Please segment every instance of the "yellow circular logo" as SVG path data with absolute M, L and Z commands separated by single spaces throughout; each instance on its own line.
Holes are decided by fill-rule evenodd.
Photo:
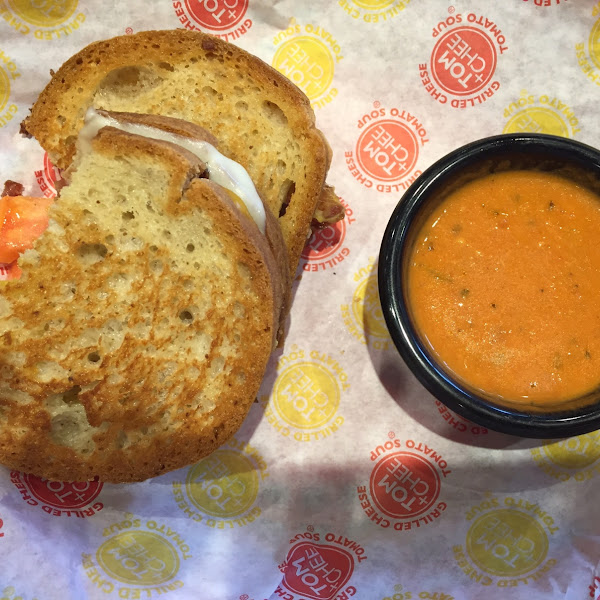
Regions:
M 311 101 L 324 94 L 333 81 L 334 67 L 334 58 L 325 44 L 318 39 L 310 36 L 300 36 L 283 43 L 277 50 L 273 59 L 273 66 L 301 89 L 302 89 Z
M 4 70 L 0 67 L 0 111 L 5 107 L 8 101 L 10 92 L 10 85 L 8 76 Z
M 600 18 L 594 25 L 590 34 L 589 41 L 589 53 L 593 61 L 598 68 L 600 68 Z
M 548 549 L 548 539 L 546 534 L 535 518 L 517 510 L 502 509 L 489 512 L 479 517 L 472 525 L 467 534 L 467 550 L 474 563 L 482 570 L 490 574 L 502 577 L 517 576 L 535 569 L 542 563 L 546 556 Z
M 551 440 L 547 440 L 543 447 L 546 456 L 554 463 L 563 467 L 572 468 L 580 468 L 585 467 L 593 463 L 600 458 L 600 430 L 590 433 L 558 441 Z
M 186 480 L 186 489 L 189 499 L 198 509 L 207 514 L 221 518 L 233 517 L 247 511 L 253 504 L 257 497 L 259 485 L 259 479 L 256 469 L 250 460 L 239 452 L 231 450 L 218 450 L 195 465 L 189 470 Z
M 374 271 L 370 276 L 357 287 L 353 297 L 353 313 L 356 320 L 363 327 L 366 337 L 373 336 L 380 338 L 389 338 L 389 334 L 385 324 L 379 296 L 377 275 Z
M 566 122 L 555 112 L 549 108 L 539 107 L 529 107 L 515 114 L 508 122 L 504 128 L 503 133 L 541 133 L 569 137 L 569 130 Z
M 98 563 L 107 574 L 118 581 L 128 584 L 149 586 L 165 583 L 174 577 L 178 573 L 180 562 L 176 549 L 170 542 L 156 533 L 144 531 L 129 531 L 120 533 L 105 541 L 99 548 L 96 555 Z
M 327 423 L 335 414 L 338 408 L 340 400 L 340 391 L 338 382 L 327 369 L 318 364 L 306 362 L 301 362 L 290 366 L 283 371 L 277 379 L 273 391 L 274 405 L 283 420 L 300 429 L 317 428 Z
M 355 4 L 364 9 L 371 10 L 376 10 L 383 9 L 391 5 L 395 0 L 352 0 Z
M 62 23 L 71 17 L 78 5 L 78 0 L 8 0 L 9 7 L 20 17 L 25 21 L 36 26 L 43 27 L 52 27 Z

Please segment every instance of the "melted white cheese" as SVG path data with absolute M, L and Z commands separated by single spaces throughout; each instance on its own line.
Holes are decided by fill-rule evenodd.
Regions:
M 110 126 L 129 133 L 172 143 L 181 147 L 197 156 L 207 167 L 210 180 L 234 193 L 243 202 L 252 218 L 262 233 L 265 234 L 266 219 L 264 206 L 249 175 L 243 166 L 221 154 L 216 148 L 207 142 L 191 139 L 168 132 L 158 128 L 140 124 L 120 122 L 113 118 L 102 115 L 93 108 L 89 108 L 85 116 L 84 125 L 80 131 L 78 141 L 78 149 L 83 152 L 91 150 L 91 143 L 94 138 L 103 127 Z

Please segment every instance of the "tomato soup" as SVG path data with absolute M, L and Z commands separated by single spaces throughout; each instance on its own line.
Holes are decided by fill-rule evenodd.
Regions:
M 548 408 L 589 392 L 600 385 L 600 197 L 566 178 L 552 173 L 530 171 L 509 171 L 488 175 L 464 185 L 450 194 L 424 223 L 416 237 L 410 255 L 405 293 L 414 324 L 434 357 L 448 370 L 473 387 L 505 400 L 531 407 Z

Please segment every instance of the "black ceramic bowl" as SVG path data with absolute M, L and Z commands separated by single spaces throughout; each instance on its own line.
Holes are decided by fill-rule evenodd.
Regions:
M 600 195 L 600 151 L 572 140 L 553 136 L 533 134 L 518 134 L 492 137 L 471 143 L 452 152 L 427 169 L 408 189 L 392 214 L 381 245 L 378 272 L 380 298 L 385 319 L 393 341 L 406 364 L 429 392 L 458 414 L 476 423 L 495 431 L 531 438 L 555 438 L 573 436 L 600 429 L 600 389 L 548 412 L 534 411 L 529 412 L 521 405 L 501 403 L 495 397 L 469 387 L 439 366 L 422 341 L 412 321 L 405 294 L 406 270 L 414 235 L 436 206 L 451 192 L 466 183 L 489 173 L 518 169 L 550 171 L 567 176 Z

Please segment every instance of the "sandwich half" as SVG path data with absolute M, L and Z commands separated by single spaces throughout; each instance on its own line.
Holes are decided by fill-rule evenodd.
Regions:
M 245 167 L 269 211 L 278 218 L 287 250 L 290 274 L 295 272 L 314 217 L 323 224 L 343 218 L 343 208 L 325 181 L 331 158 L 331 151 L 323 135 L 315 126 L 315 118 L 307 97 L 285 77 L 256 57 L 233 45 L 206 34 L 180 30 L 147 31 L 93 43 L 69 59 L 53 76 L 22 125 L 23 132 L 35 137 L 58 167 L 68 169 L 75 155 L 77 137 L 89 107 L 119 112 L 143 113 L 176 117 L 203 127 L 219 139 L 219 149 L 227 156 Z
M 158 140 L 104 124 L 68 156 L 68 182 L 49 211 L 49 226 L 19 258 L 20 278 L 0 283 L 0 464 L 50 479 L 119 482 L 140 481 L 192 463 L 213 451 L 237 430 L 255 399 L 287 305 L 287 254 L 277 219 L 265 208 L 262 226 L 238 203 L 238 196 L 211 179 L 207 162 L 172 140 Z M 188 138 L 203 137 L 196 131 L 188 131 Z M 187 130 L 188 126 L 171 122 L 170 126 Z

